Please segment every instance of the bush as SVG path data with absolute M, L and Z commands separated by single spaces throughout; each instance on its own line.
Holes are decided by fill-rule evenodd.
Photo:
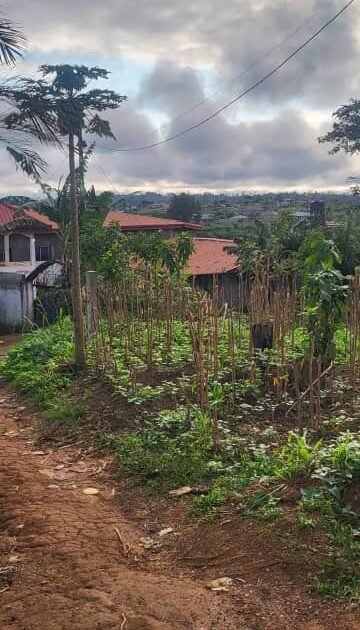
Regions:
M 206 476 L 207 470 L 208 454 L 212 447 L 212 428 L 209 418 L 196 407 L 193 407 L 190 413 L 184 407 L 174 411 L 164 411 L 152 422 L 147 422 L 145 428 L 140 431 L 124 436 L 112 438 L 111 443 L 117 454 L 123 469 L 140 475 L 153 485 L 165 485 L 184 484 L 197 482 Z
M 25 335 L 24 339 L 7 353 L 1 367 L 1 371 L 5 378 L 15 385 L 17 389 L 27 395 L 32 401 L 46 408 L 54 404 L 54 396 L 60 391 L 71 381 L 72 373 L 71 363 L 73 355 L 72 327 L 70 318 L 64 318 L 50 328 L 37 329 Z

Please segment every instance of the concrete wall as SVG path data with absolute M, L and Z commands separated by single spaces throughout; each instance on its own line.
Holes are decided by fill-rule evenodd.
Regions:
M 36 257 L 38 261 L 40 260 L 39 251 L 39 246 L 48 246 L 50 250 L 50 260 L 55 260 L 62 261 L 64 257 L 64 247 L 62 242 L 58 235 L 53 233 L 46 233 L 44 234 L 35 234 Z
M 55 233 L 40 233 L 34 235 L 35 241 L 36 260 L 41 261 L 40 252 L 40 247 L 44 246 L 49 248 L 49 257 L 44 259 L 63 261 L 64 257 L 64 247 L 63 242 L 59 235 Z M 30 244 L 30 238 L 19 232 L 9 234 L 10 256 L 10 262 L 29 262 L 31 259 Z M 4 236 L 0 234 L 0 262 L 5 262 L 5 251 Z
M 34 288 L 32 282 L 26 282 L 25 274 L 4 272 L 0 272 L 0 334 L 11 333 L 17 330 L 23 329 L 29 322 L 33 320 L 34 302 Z

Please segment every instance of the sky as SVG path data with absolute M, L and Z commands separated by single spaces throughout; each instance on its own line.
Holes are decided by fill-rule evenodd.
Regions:
M 345 4 L 344 0 L 225 0 L 221 3 L 216 0 L 81 0 L 0 0 L 0 11 L 22 28 L 27 38 L 27 52 L 13 72 L 0 68 L 2 81 L 14 75 L 35 76 L 39 64 L 70 63 L 104 67 L 110 71 L 109 81 L 98 82 L 98 87 L 108 87 L 128 97 L 120 109 L 107 113 L 117 140 L 98 140 L 88 173 L 88 183 L 94 183 L 97 191 L 108 190 L 115 192 L 142 190 L 199 192 L 203 191 L 222 192 L 300 190 L 339 190 L 348 188 L 347 177 L 360 175 L 360 159 L 342 154 L 329 155 L 330 146 L 317 143 L 317 138 L 331 128 L 331 115 L 337 107 L 359 96 L 360 7 L 358 1 L 311 44 L 284 67 L 278 74 L 210 122 L 176 140 L 145 151 L 119 152 L 120 148 L 133 148 L 155 142 L 197 123 L 253 84 L 285 58 Z M 5 152 L 0 150 L 0 194 L 37 194 L 39 189 L 15 169 Z M 53 185 L 67 173 L 66 151 L 45 147 L 40 152 L 49 164 L 44 180 Z

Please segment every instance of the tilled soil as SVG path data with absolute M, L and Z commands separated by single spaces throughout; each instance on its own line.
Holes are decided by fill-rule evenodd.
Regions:
M 38 413 L 27 408 L 5 384 L 0 382 L 0 630 L 253 630 L 334 630 L 351 630 L 360 627 L 360 619 L 355 610 L 337 605 L 328 605 L 310 597 L 290 579 L 288 567 L 284 569 L 269 543 L 264 544 L 251 526 L 240 532 L 238 541 L 233 527 L 222 529 L 219 523 L 182 527 L 182 520 L 168 523 L 172 516 L 176 519 L 176 508 L 167 515 L 167 522 L 175 531 L 164 536 L 164 549 L 147 548 L 143 538 L 149 537 L 147 519 L 154 521 L 154 503 L 150 515 L 142 496 L 130 495 L 110 473 L 111 461 L 107 458 L 95 458 L 85 453 L 83 447 L 74 445 L 49 449 L 36 445 L 35 427 Z M 207 588 L 209 580 L 230 574 L 242 575 L 227 592 L 214 592 Z M 167 500 L 158 501 L 159 523 L 163 523 Z M 83 493 L 90 488 L 98 491 L 95 495 Z

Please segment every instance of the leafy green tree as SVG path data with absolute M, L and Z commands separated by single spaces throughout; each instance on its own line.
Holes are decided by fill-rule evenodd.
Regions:
M 338 108 L 333 114 L 334 122 L 331 130 L 323 136 L 318 139 L 320 143 L 330 143 L 334 146 L 329 153 L 336 154 L 342 150 L 346 153 L 352 155 L 360 152 L 360 100 L 351 99 L 349 103 Z
M 19 111 L 9 115 L 7 119 L 9 125 L 24 125 L 27 121 L 27 108 L 36 106 L 47 115 L 52 127 L 55 126 L 54 137 L 60 142 L 67 138 L 69 149 L 69 185 L 71 204 L 72 284 L 75 360 L 77 365 L 82 366 L 85 362 L 85 345 L 81 287 L 78 203 L 78 184 L 75 160 L 75 144 L 77 140 L 77 151 L 79 158 L 78 168 L 82 192 L 84 187 L 84 133 L 114 138 L 109 121 L 100 117 L 99 113 L 109 109 L 117 109 L 126 97 L 117 94 L 111 90 L 101 89 L 87 89 L 91 81 L 108 78 L 109 72 L 103 68 L 64 64 L 62 65 L 40 65 L 41 80 L 23 79 L 12 96 L 18 106 Z
M 201 216 L 201 205 L 199 200 L 194 196 L 186 193 L 174 194 L 167 212 L 168 217 L 180 220 L 186 222 L 190 222 L 197 219 Z
M 191 235 L 184 233 L 180 234 L 174 239 L 170 241 L 160 233 L 146 234 L 138 233 L 123 235 L 115 223 L 108 228 L 99 230 L 96 234 L 96 241 L 101 241 L 100 250 L 95 251 L 92 238 L 84 242 L 83 255 L 89 260 L 95 261 L 96 268 L 107 282 L 116 282 L 128 271 L 131 266 L 146 266 L 158 271 L 167 270 L 171 275 L 180 276 L 193 250 L 193 243 Z

